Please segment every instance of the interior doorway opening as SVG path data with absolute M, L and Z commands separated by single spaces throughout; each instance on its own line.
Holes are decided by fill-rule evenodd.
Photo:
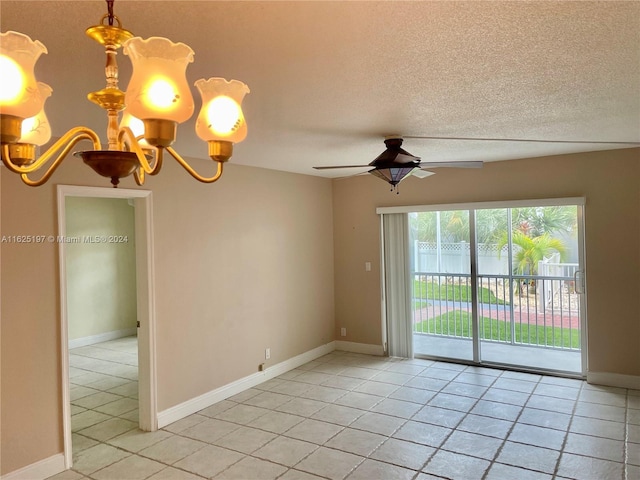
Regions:
M 61 344 L 65 463 L 67 468 L 72 467 L 74 450 L 89 449 L 93 441 L 104 441 L 107 436 L 120 434 L 134 428 L 150 431 L 157 430 L 157 417 L 155 375 L 155 323 L 153 269 L 152 207 L 150 191 L 58 186 L 58 239 L 60 264 Z

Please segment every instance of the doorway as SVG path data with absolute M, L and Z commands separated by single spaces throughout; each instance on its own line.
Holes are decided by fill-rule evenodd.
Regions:
M 65 464 L 69 469 L 73 462 L 73 450 L 72 431 L 83 427 L 90 428 L 97 419 L 96 428 L 86 438 L 100 440 L 101 433 L 99 425 L 120 429 L 139 425 L 140 429 L 150 431 L 157 430 L 154 327 L 155 323 L 153 276 L 152 200 L 150 191 L 66 186 L 58 186 L 58 236 L 61 295 L 61 345 Z M 123 208 L 132 208 L 132 236 L 125 229 L 117 228 L 112 233 L 99 229 L 94 234 L 87 232 L 83 234 L 73 227 L 73 213 L 67 218 L 70 206 L 88 204 L 107 205 L 113 202 Z M 92 282 L 110 285 L 114 293 L 100 305 L 84 301 L 82 291 L 70 298 L 69 293 L 79 287 L 68 282 L 72 279 L 80 283 L 80 289 Z M 84 317 L 93 316 L 104 322 L 110 310 L 116 311 L 124 323 L 111 323 L 96 330 L 70 325 L 71 313 L 84 312 Z M 88 245 L 95 254 L 88 264 L 75 254 L 73 248 Z M 78 270 L 91 269 L 91 264 L 101 264 L 104 269 L 78 275 Z M 128 249 L 132 251 L 130 258 L 114 253 Z M 101 291 L 100 285 L 94 285 L 93 292 Z M 114 298 L 122 305 L 110 305 Z M 72 428 L 72 412 L 79 415 L 74 416 L 74 428 Z M 87 308 L 94 309 L 94 316 L 87 312 Z M 124 287 L 112 287 L 121 281 Z M 81 398 L 88 392 L 84 405 Z M 88 223 L 97 222 L 89 218 Z
M 411 325 L 414 355 L 526 370 L 552 372 L 575 376 L 584 376 L 586 369 L 585 295 L 583 250 L 583 199 L 554 199 L 505 203 L 489 203 L 424 207 L 401 207 L 408 218 L 408 230 L 410 277 Z M 388 317 L 388 324 L 399 320 Z M 398 214 L 398 206 L 391 213 Z M 377 211 L 385 215 L 385 208 Z

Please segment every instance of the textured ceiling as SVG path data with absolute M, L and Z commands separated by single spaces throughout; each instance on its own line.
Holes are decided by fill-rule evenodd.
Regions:
M 233 163 L 329 177 L 346 175 L 346 170 L 316 172 L 314 165 L 367 164 L 383 150 L 384 135 L 510 138 L 612 142 L 640 142 L 640 2 L 487 2 L 400 2 L 305 1 L 295 2 L 142 1 L 118 0 L 113 8 L 125 28 L 142 37 L 163 36 L 189 44 L 197 54 L 187 73 L 191 85 L 198 78 L 216 76 L 241 79 L 252 89 L 243 104 L 249 127 L 249 137 L 235 148 Z M 104 1 L 1 1 L 0 24 L 2 31 L 17 30 L 43 42 L 50 52 L 37 62 L 37 78 L 51 85 L 54 91 L 46 106 L 56 136 L 76 125 L 89 125 L 105 138 L 105 117 L 102 111 L 85 99 L 86 93 L 104 87 L 104 50 L 84 35 L 84 29 L 97 23 L 107 9 Z M 407 139 L 402 147 L 426 161 L 465 160 L 490 161 L 615 148 L 626 146 L 589 143 L 534 143 Z M 206 146 L 194 135 L 194 118 L 179 128 L 175 148 L 186 157 L 206 158 Z M 122 89 L 126 88 L 131 69 L 127 56 L 119 55 Z

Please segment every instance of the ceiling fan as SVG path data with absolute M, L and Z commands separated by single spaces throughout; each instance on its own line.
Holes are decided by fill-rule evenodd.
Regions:
M 388 136 L 384 141 L 386 148 L 377 158 L 367 165 L 325 166 L 317 166 L 312 168 L 319 170 L 330 169 L 374 167 L 367 172 L 387 182 L 392 186 L 391 191 L 397 190 L 397 185 L 404 179 L 410 175 L 420 178 L 425 178 L 436 173 L 425 169 L 430 168 L 448 167 L 469 168 L 482 168 L 483 161 L 458 161 L 436 162 L 421 163 L 421 158 L 413 155 L 401 148 L 403 141 L 402 136 Z
M 387 148 L 375 159 L 367 165 L 316 166 L 312 168 L 319 170 L 332 169 L 373 167 L 367 172 L 391 184 L 391 191 L 397 191 L 397 185 L 404 179 L 411 175 L 422 179 L 435 174 L 427 169 L 445 167 L 470 168 L 482 168 L 483 161 L 459 161 L 429 162 L 421 163 L 421 159 L 402 149 L 403 137 L 399 135 L 385 137 L 384 142 Z M 408 138 L 440 140 L 482 141 L 505 142 L 548 143 L 573 143 L 619 145 L 640 145 L 640 142 L 600 141 L 576 140 L 553 140 L 506 138 L 445 137 L 429 136 L 405 136 Z

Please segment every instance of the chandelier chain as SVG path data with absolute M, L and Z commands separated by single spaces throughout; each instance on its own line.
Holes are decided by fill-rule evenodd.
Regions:
M 106 0 L 108 11 L 108 22 L 109 26 L 113 26 L 114 18 L 113 8 L 114 0 Z

